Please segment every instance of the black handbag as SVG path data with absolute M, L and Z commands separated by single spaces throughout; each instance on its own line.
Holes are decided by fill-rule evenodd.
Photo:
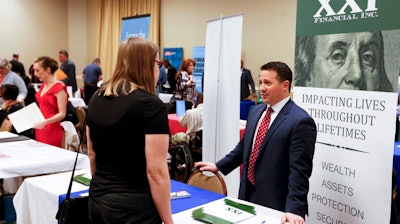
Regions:
M 89 218 L 88 211 L 88 201 L 89 197 L 88 196 L 72 198 L 70 197 L 72 185 L 74 177 L 74 174 L 76 166 L 79 153 L 79 150 L 77 150 L 76 156 L 69 185 L 67 193 L 65 198 L 60 205 L 56 215 L 56 219 L 59 220 L 59 224 L 90 224 Z M 83 136 L 83 132 L 81 132 L 80 141 L 78 147 L 80 147 Z M 84 124 L 84 126 L 86 122 L 86 118 Z
M 84 196 L 86 197 L 81 197 L 65 199 L 64 200 L 61 204 L 57 213 L 56 217 L 59 221 L 59 223 L 64 224 L 88 224 L 90 223 L 88 215 L 88 196 Z

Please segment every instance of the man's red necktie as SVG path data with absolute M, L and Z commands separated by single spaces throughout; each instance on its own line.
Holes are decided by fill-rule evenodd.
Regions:
M 265 115 L 260 124 L 257 133 L 253 149 L 250 156 L 249 164 L 248 168 L 247 177 L 249 179 L 250 183 L 255 184 L 254 171 L 255 164 L 261 145 L 266 134 L 268 130 L 271 119 L 271 113 L 274 110 L 270 107 L 268 107 L 266 115 Z

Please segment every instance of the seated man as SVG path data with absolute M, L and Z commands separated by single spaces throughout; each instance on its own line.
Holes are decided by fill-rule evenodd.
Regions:
M 180 122 L 183 127 L 187 128 L 186 134 L 192 134 L 197 132 L 198 131 L 202 130 L 203 126 L 202 125 L 203 103 L 203 96 L 204 95 L 200 94 L 197 97 L 197 103 L 195 106 L 195 108 L 187 110 L 185 114 L 182 118 Z
M 203 96 L 204 95 L 200 94 L 197 97 L 197 103 L 195 106 L 195 108 L 187 110 L 185 114 L 182 118 L 180 122 L 180 123 L 183 127 L 187 128 L 186 134 L 190 136 L 190 145 L 191 151 L 195 153 L 193 154 L 192 154 L 194 162 L 195 161 L 200 161 L 201 159 L 202 147 L 202 134 L 203 124 L 202 120 L 203 114 Z

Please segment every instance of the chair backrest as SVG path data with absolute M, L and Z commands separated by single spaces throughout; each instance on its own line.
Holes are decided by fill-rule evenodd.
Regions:
M 211 174 L 211 176 L 207 175 L 202 172 L 198 170 L 194 171 L 189 178 L 186 183 L 190 185 L 205 189 L 211 191 L 222 194 L 227 195 L 227 190 L 225 182 L 221 175 L 217 173 L 206 172 Z
M 86 114 L 85 110 L 81 107 L 76 107 L 76 111 L 78 119 L 78 123 L 75 125 L 76 131 L 77 129 L 78 134 L 85 128 L 84 125 L 85 120 L 86 116 Z
M 68 121 L 64 121 L 60 123 L 64 130 L 62 145 L 63 143 L 62 147 L 68 150 L 74 151 L 76 152 L 80 150 L 78 147 L 79 147 L 79 137 L 74 126 L 72 122 Z

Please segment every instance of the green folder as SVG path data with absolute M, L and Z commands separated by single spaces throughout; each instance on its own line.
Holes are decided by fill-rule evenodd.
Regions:
M 88 178 L 83 176 L 85 174 L 81 174 L 74 176 L 73 180 L 86 186 L 89 186 L 90 184 L 91 179 Z
M 232 224 L 232 223 L 226 220 L 220 218 L 203 212 L 203 207 L 202 207 L 198 209 L 197 209 L 192 212 L 192 216 L 194 219 L 204 223 L 213 224 Z

